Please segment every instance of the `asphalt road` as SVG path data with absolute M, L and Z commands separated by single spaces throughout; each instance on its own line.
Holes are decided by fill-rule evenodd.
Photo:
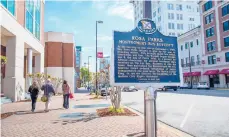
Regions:
M 194 135 L 198 137 L 229 137 L 229 91 L 204 90 L 180 90 L 176 92 L 171 91 L 163 92 L 158 92 L 157 103 L 157 118 L 160 120 Z M 144 94 L 142 90 L 137 92 L 122 92 L 122 103 L 135 109 L 143 113 L 144 113 L 144 101 L 143 103 Z

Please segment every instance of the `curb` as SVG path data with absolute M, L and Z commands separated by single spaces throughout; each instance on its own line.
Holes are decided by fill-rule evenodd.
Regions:
M 187 132 L 173 126 L 162 121 L 157 119 L 158 123 L 159 124 L 165 128 L 166 128 L 172 132 L 180 136 L 181 137 L 197 137 Z M 142 118 L 144 119 L 144 117 L 143 113 L 138 110 L 132 108 L 127 106 L 123 106 L 129 109 L 131 111 L 137 114 Z

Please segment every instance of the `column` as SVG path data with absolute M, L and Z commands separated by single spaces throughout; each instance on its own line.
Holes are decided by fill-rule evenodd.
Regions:
M 32 53 L 33 53 L 31 48 L 28 48 L 27 51 L 27 74 L 28 74 L 32 74 L 32 60 L 33 58 Z M 26 80 L 27 84 L 26 89 L 28 90 L 29 87 L 32 83 L 32 79 L 28 77 L 28 75 L 27 76 L 27 79 Z
M 11 37 L 7 40 L 6 47 L 6 54 L 8 61 L 7 59 L 6 67 L 6 71 L 4 81 L 4 95 L 14 101 L 20 100 L 24 98 L 25 85 L 24 74 L 24 42 L 21 38 L 17 37 L 13 36 L 15 37 Z
M 41 53 L 37 55 L 35 57 L 35 73 L 44 73 L 44 53 Z
M 225 88 L 226 86 L 226 81 L 225 74 L 219 74 L 220 88 Z

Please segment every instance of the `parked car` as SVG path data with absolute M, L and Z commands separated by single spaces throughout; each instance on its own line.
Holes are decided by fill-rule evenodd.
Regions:
M 110 95 L 109 87 L 104 87 L 100 89 L 101 96 L 105 96 L 106 94 L 109 95 Z
M 179 86 L 164 86 L 163 88 L 159 88 L 159 90 L 166 91 L 169 89 L 174 89 L 172 90 L 177 91 L 178 87 Z
M 122 91 L 127 92 L 134 92 L 139 90 L 134 86 L 129 86 L 131 87 L 124 87 L 122 90 Z
M 210 89 L 210 87 L 208 83 L 206 82 L 199 82 L 197 86 L 197 89 Z
M 187 83 L 185 83 L 179 87 L 181 88 L 179 89 L 191 89 L 191 85 Z

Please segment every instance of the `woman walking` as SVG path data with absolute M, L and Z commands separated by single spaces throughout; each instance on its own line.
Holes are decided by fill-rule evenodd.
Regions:
M 62 86 L 63 94 L 63 107 L 66 109 L 70 108 L 69 107 L 69 96 L 71 92 L 70 88 L 66 80 L 65 79 Z
M 51 97 L 56 94 L 55 93 L 52 83 L 51 85 L 51 81 L 49 78 L 46 82 L 46 84 L 42 86 L 41 90 L 44 90 L 44 95 L 47 99 L 45 103 L 45 112 L 48 112 L 49 110 L 49 106 L 51 101 Z
M 37 82 L 34 81 L 32 85 L 29 87 L 28 91 L 30 94 L 32 102 L 32 110 L 30 111 L 34 112 L 36 106 L 37 96 L 38 98 L 39 89 L 37 85 Z

